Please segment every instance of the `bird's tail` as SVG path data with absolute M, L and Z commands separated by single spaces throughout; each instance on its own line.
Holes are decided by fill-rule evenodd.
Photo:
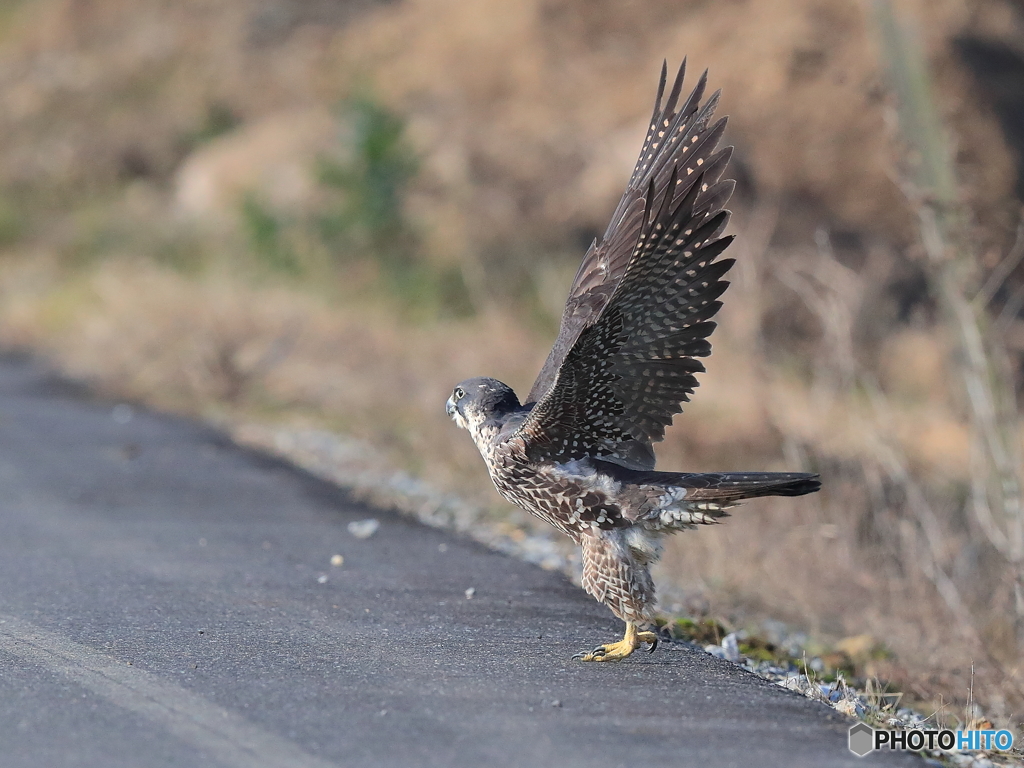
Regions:
M 821 486 L 819 475 L 809 473 L 732 472 L 728 473 L 652 473 L 664 476 L 662 482 L 666 480 L 675 487 L 685 489 L 687 500 L 730 503 L 746 499 L 768 496 L 800 496 L 818 491 Z
M 746 499 L 767 496 L 799 496 L 818 491 L 821 486 L 819 475 L 807 473 L 743 472 L 704 473 L 681 473 L 633 470 L 602 460 L 593 460 L 600 471 L 621 482 L 650 489 L 663 489 L 667 492 L 678 491 L 679 500 L 694 501 L 705 501 L 726 505 Z
M 728 510 L 743 500 L 767 496 L 799 496 L 820 490 L 818 475 L 805 473 L 709 473 L 693 474 L 652 472 L 648 482 L 644 482 L 645 495 L 656 505 L 641 518 L 647 528 L 662 532 L 690 528 L 699 525 L 712 524 L 729 515 Z

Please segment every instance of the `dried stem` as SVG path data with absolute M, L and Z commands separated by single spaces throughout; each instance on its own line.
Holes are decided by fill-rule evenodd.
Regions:
M 952 372 L 962 381 L 967 397 L 976 454 L 972 463 L 971 511 L 990 544 L 1004 559 L 1015 584 L 1016 629 L 1019 647 L 1024 648 L 1024 521 L 1021 499 L 1020 419 L 1004 350 L 995 334 L 990 333 L 985 307 L 1006 276 L 1024 256 L 1020 230 L 1014 249 L 971 301 L 968 288 L 976 258 L 968 245 L 966 212 L 958 197 L 955 170 L 941 122 L 932 102 L 926 63 L 912 29 L 897 19 L 889 1 L 876 0 L 875 9 L 890 76 L 898 101 L 900 135 L 917 161 L 899 183 L 918 216 L 920 238 L 925 250 L 928 280 L 948 326 L 957 340 L 959 354 L 949 359 Z

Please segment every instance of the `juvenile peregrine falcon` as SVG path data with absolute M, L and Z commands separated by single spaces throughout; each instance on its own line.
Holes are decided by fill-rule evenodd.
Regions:
M 604 237 L 591 245 L 573 281 L 554 346 L 523 405 L 510 387 L 492 378 L 471 378 L 456 386 L 446 409 L 458 426 L 468 429 L 501 496 L 547 521 L 583 547 L 583 587 L 627 624 L 624 639 L 573 657 L 585 661 L 618 661 L 646 642 L 656 648 L 656 634 L 643 630 L 653 619 L 654 587 L 648 568 L 660 556 L 662 535 L 715 522 L 740 500 L 763 496 L 798 496 L 819 490 L 818 476 L 804 473 L 729 473 L 695 474 L 654 471 L 653 447 L 698 384 L 695 374 L 706 370 L 697 358 L 709 356 L 713 319 L 728 283 L 722 280 L 734 260 L 719 258 L 733 237 L 720 237 L 730 214 L 724 209 L 736 182 L 721 179 L 733 148 L 717 149 L 727 119 L 710 122 L 720 96 L 717 91 L 702 105 L 707 72 L 680 106 L 685 60 L 663 105 L 667 68 L 663 68 L 653 116 L 636 166 Z

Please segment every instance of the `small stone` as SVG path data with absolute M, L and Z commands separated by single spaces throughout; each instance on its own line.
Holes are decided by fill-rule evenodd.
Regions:
M 848 716 L 855 717 L 857 716 L 857 708 L 855 702 L 851 699 L 845 699 L 837 702 L 834 707 L 837 711 Z
M 325 584 L 328 580 L 328 576 L 325 574 L 320 574 L 317 578 L 317 582 L 320 584 Z
M 380 523 L 377 519 L 373 518 L 351 522 L 346 526 L 349 533 L 359 539 L 366 539 L 374 535 L 379 528 Z
M 551 701 L 550 706 L 556 708 L 560 708 L 562 705 L 561 701 L 557 699 Z
M 465 597 L 467 600 L 472 599 L 476 592 L 475 587 L 471 587 L 465 590 Z
M 330 564 L 335 567 L 341 567 L 344 563 L 344 557 L 340 554 L 334 554 L 330 560 Z
M 707 653 L 718 658 L 725 659 L 727 658 L 725 650 L 721 646 L 713 644 L 704 646 L 703 650 Z
M 739 640 L 736 632 L 727 635 L 723 638 L 721 647 L 727 660 L 735 663 L 740 661 L 741 657 L 739 649 Z

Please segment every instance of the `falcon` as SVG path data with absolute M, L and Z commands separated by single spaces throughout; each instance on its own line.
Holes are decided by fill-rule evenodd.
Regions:
M 721 91 L 701 103 L 707 84 L 706 70 L 685 100 L 680 101 L 686 64 L 685 59 L 664 102 L 668 66 L 663 66 L 655 108 L 637 164 L 603 238 L 592 243 L 572 283 L 555 344 L 523 404 L 510 386 L 492 378 L 472 378 L 457 384 L 445 407 L 452 420 L 470 433 L 501 496 L 554 526 L 582 547 L 583 588 L 626 623 L 624 639 L 572 657 L 584 661 L 619 661 L 647 643 L 655 650 L 658 636 L 651 630 L 656 595 L 649 568 L 660 557 L 663 536 L 719 521 L 741 500 L 766 496 L 797 496 L 817 491 L 821 485 L 816 474 L 752 472 L 688 473 L 655 471 L 654 447 L 697 385 L 696 375 L 706 370 L 699 359 L 711 354 L 710 337 L 732 259 L 720 258 L 733 238 L 721 236 L 730 214 L 724 209 L 736 182 L 722 179 L 733 147 L 718 148 L 727 118 L 712 121 Z

